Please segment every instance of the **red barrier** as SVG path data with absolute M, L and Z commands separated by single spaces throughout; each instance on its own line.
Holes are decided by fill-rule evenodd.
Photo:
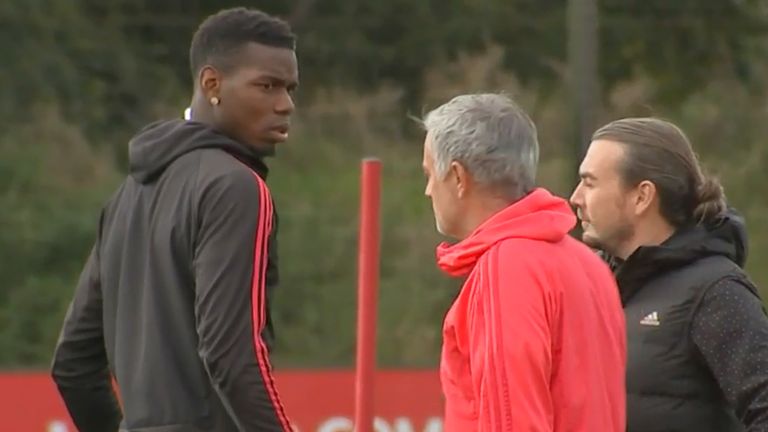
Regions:
M 352 432 L 354 403 L 353 392 L 355 376 L 353 371 L 283 371 L 276 374 L 277 386 L 289 416 L 300 432 Z M 394 370 L 376 372 L 375 405 L 374 432 L 442 432 L 442 399 L 437 371 L 419 371 Z M 0 431 L 25 432 L 76 432 L 50 378 L 45 373 L 0 373 Z
M 358 280 L 357 331 L 355 395 L 355 428 L 357 432 L 373 432 L 374 397 L 374 377 L 376 358 L 376 324 L 379 273 L 381 166 L 381 161 L 374 159 L 365 159 L 362 163 L 360 205 Z

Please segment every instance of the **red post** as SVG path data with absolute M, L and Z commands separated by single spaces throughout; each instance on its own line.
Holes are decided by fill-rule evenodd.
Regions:
M 355 419 L 355 432 L 373 432 L 374 402 L 374 377 L 376 357 L 376 328 L 379 273 L 380 236 L 381 160 L 369 158 L 362 161 L 358 269 L 357 341 L 356 358 Z

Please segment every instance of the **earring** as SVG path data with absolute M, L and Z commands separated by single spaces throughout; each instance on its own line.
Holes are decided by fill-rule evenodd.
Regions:
M 214 96 L 210 98 L 210 101 L 211 105 L 215 106 L 219 105 L 220 101 L 220 100 L 218 97 Z

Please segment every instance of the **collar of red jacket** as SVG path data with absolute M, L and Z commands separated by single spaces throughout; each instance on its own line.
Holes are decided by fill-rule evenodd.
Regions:
M 443 271 L 452 276 L 463 276 L 470 272 L 479 258 L 492 246 L 502 240 L 513 238 L 521 238 L 551 242 L 558 242 L 575 226 L 576 217 L 568 203 L 563 199 L 555 196 L 543 188 L 537 188 L 526 196 L 493 215 L 472 232 L 467 238 L 455 244 L 441 243 L 437 248 L 437 264 Z

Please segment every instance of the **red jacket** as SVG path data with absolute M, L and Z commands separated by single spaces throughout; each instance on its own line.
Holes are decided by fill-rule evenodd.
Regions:
M 577 220 L 567 203 L 542 189 L 536 191 L 492 216 L 463 241 L 453 245 L 441 244 L 437 249 L 438 266 L 451 276 L 469 276 L 445 319 L 440 373 L 445 399 L 445 432 L 536 432 L 540 431 L 595 432 L 625 432 L 625 369 L 626 357 L 625 322 L 617 288 L 610 270 L 590 249 L 568 235 Z

